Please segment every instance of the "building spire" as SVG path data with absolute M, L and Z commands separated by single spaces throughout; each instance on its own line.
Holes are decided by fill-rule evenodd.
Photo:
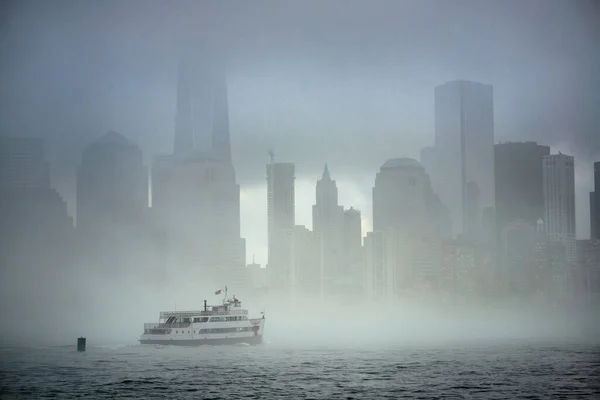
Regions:
M 226 162 L 231 162 L 231 153 L 226 72 L 225 63 L 218 57 L 208 60 L 201 58 L 197 55 L 189 54 L 182 58 L 179 67 L 177 93 L 177 106 L 174 151 L 176 156 L 184 158 L 197 151 L 210 151 L 214 157 Z
M 325 165 L 322 177 L 323 180 L 328 180 L 330 181 L 331 179 L 327 163 L 325 163 Z

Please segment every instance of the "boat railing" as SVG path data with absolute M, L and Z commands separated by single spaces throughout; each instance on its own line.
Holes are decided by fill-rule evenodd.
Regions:
M 184 312 L 172 311 L 160 312 L 160 319 L 165 319 L 172 316 L 190 317 L 197 316 L 206 316 L 229 315 L 247 315 L 249 310 L 245 309 L 234 308 L 227 311 L 190 311 Z
M 156 326 L 156 328 L 186 328 L 190 326 L 192 324 L 189 322 L 185 323 L 161 323 Z

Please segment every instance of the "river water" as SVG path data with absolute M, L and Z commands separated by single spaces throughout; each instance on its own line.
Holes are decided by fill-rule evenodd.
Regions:
M 39 347 L 5 347 L 0 350 L 0 399 L 21 398 L 27 399 L 62 398 L 227 399 L 247 398 L 276 399 L 297 399 L 462 398 L 473 399 L 600 398 L 600 346 L 570 342 L 543 342 L 517 341 L 468 343 L 439 346 L 343 346 L 295 346 L 267 342 L 260 346 L 182 347 L 127 345 L 101 346 L 89 345 L 86 352 L 78 353 L 75 346 Z

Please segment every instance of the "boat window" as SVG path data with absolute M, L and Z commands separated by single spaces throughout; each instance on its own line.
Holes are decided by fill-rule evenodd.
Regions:
M 238 328 L 219 328 L 207 329 L 203 329 L 198 332 L 201 334 L 210 334 L 225 333 L 244 332 L 248 332 L 252 331 L 252 327 L 242 327 Z

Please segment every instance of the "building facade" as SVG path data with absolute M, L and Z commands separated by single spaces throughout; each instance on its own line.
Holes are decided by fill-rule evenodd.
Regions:
M 77 216 L 76 221 L 81 259 L 81 263 L 94 269 L 110 272 L 120 271 L 127 266 L 139 264 L 141 261 L 138 256 L 150 250 L 146 241 L 148 209 L 148 172 L 143 163 L 142 153 L 138 147 L 123 136 L 115 132 L 109 132 L 84 149 L 80 166 L 77 172 Z
M 465 81 L 454 81 L 435 87 L 435 157 L 437 164 L 432 172 L 435 192 L 439 195 L 443 203 L 450 211 L 454 234 L 465 234 L 470 239 L 479 239 L 483 209 L 494 206 L 495 200 L 494 169 L 494 117 L 493 90 L 491 85 Z
M 560 242 L 565 246 L 566 252 L 566 258 L 569 264 L 574 264 L 576 261 L 576 243 L 575 234 L 576 230 L 575 221 L 575 186 L 574 157 L 562 154 L 556 154 L 554 155 L 548 155 L 543 157 L 543 180 L 544 202 L 544 223 L 545 231 L 550 240 Z
M 271 290 L 289 292 L 291 284 L 290 280 L 292 263 L 292 247 L 295 223 L 295 166 L 291 163 L 271 163 L 266 166 L 267 178 L 267 206 L 268 228 L 268 268 L 271 281 Z
M 321 179 L 317 181 L 316 188 L 316 201 L 312 208 L 313 220 L 313 230 L 318 236 L 321 242 L 321 249 L 323 261 L 323 283 L 324 289 L 328 294 L 338 292 L 340 288 L 341 280 L 344 275 L 344 214 L 343 207 L 338 204 L 338 191 L 336 183 L 331 177 L 326 164 Z
M 209 58 L 204 54 L 193 53 L 183 59 L 179 67 L 175 134 L 173 154 L 154 158 L 152 169 L 152 203 L 153 225 L 163 239 L 167 255 L 167 264 L 180 270 L 185 269 L 196 271 L 219 282 L 229 281 L 232 289 L 237 288 L 233 281 L 239 281 L 240 287 L 244 283 L 240 277 L 245 276 L 246 254 L 245 240 L 240 236 L 240 192 L 231 155 L 228 101 L 225 67 L 218 57 Z

